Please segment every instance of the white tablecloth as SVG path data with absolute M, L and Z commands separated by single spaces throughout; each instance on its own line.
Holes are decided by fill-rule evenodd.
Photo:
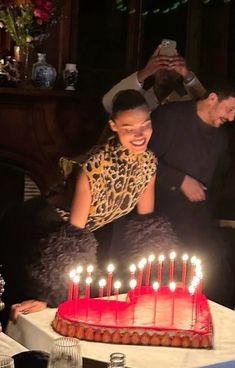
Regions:
M 27 351 L 27 349 L 12 339 L 8 336 L 1 332 L 0 335 L 0 354 L 3 354 L 11 356 L 18 353 L 25 351 Z
M 200 367 L 206 365 L 235 359 L 235 312 L 231 310 L 210 301 L 214 330 L 214 350 L 173 348 L 144 346 L 118 345 L 82 341 L 82 356 L 89 357 L 98 360 L 107 361 L 111 352 L 118 351 L 126 354 L 127 360 L 127 366 L 135 368 L 152 368 L 156 367 L 175 368 L 187 368 Z M 57 338 L 61 336 L 54 332 L 50 324 L 54 317 L 56 309 L 49 309 L 29 315 L 21 315 L 16 325 L 9 323 L 7 333 L 13 338 L 29 349 L 38 349 L 50 352 L 53 339 Z

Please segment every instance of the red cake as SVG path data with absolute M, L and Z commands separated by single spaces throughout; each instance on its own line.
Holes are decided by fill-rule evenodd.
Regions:
M 195 276 L 191 273 L 191 278 L 194 278 L 193 287 L 189 290 L 182 281 L 178 285 L 172 282 L 167 286 L 158 284 L 157 288 L 153 286 L 143 286 L 138 284 L 128 292 L 123 301 L 117 293 L 113 296 L 94 298 L 90 298 L 87 293 L 82 297 L 66 301 L 59 306 L 55 317 L 52 324 L 53 328 L 62 335 L 86 340 L 109 343 L 128 344 L 156 345 L 180 347 L 211 348 L 213 344 L 212 325 L 210 312 L 207 299 L 201 292 L 201 283 L 199 279 L 195 281 Z M 171 266 L 170 268 L 170 277 L 173 277 Z M 139 276 L 137 281 L 141 282 Z M 145 283 L 149 284 L 149 280 Z M 146 276 L 148 272 L 146 269 Z

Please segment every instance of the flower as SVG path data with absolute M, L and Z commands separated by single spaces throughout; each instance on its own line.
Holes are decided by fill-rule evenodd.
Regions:
M 57 6 L 57 0 L 0 0 L 0 24 L 4 26 L 7 31 L 18 46 L 23 46 L 28 45 L 33 46 L 35 43 L 40 42 L 48 36 L 48 28 L 57 22 L 56 12 Z

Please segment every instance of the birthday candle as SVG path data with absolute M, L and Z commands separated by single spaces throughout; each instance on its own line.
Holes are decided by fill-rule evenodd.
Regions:
M 172 298 L 171 313 L 171 324 L 174 325 L 174 321 L 175 307 L 175 292 L 176 286 L 175 282 L 171 282 L 169 285 L 169 287 L 172 292 Z
M 146 271 L 145 286 L 149 286 L 150 281 L 151 269 L 151 265 L 155 258 L 155 257 L 152 253 L 148 258 L 147 266 L 146 267 Z
M 114 294 L 116 298 L 116 300 L 118 300 L 119 290 L 121 286 L 121 282 L 120 281 L 116 281 L 114 284 Z
M 131 299 L 133 311 L 132 319 L 132 323 L 134 326 L 135 318 L 135 307 L 134 292 L 135 287 L 136 289 L 137 281 L 135 279 L 131 279 L 133 280 L 130 280 L 131 295 Z
M 195 294 L 195 289 L 193 285 L 190 285 L 189 288 L 189 292 L 191 296 L 191 301 L 192 305 L 191 310 L 191 328 L 195 327 L 194 326 L 194 318 L 195 302 L 195 297 L 194 292 Z
M 182 280 L 183 288 L 185 288 L 186 280 L 187 267 L 188 255 L 186 254 L 185 253 L 182 257 Z
M 161 284 L 162 274 L 162 270 L 163 262 L 165 258 L 164 255 L 160 255 L 158 258 L 157 276 L 157 280 L 159 284 L 160 286 Z
M 169 273 L 169 281 L 170 283 L 173 282 L 174 274 L 174 261 L 176 257 L 176 253 L 174 251 L 170 253 L 170 258 Z
M 104 287 L 106 284 L 106 280 L 105 279 L 101 279 L 99 282 L 99 298 L 103 298 L 103 291 Z
M 90 297 L 90 286 L 92 282 L 92 278 L 90 276 L 88 277 L 87 277 L 85 281 L 86 283 L 85 293 L 85 297 L 89 299 Z
M 153 283 L 154 295 L 154 316 L 153 323 L 155 327 L 156 321 L 157 305 L 157 292 L 160 286 L 160 285 L 157 281 Z
M 193 256 L 191 259 L 191 271 L 190 276 L 190 280 L 191 282 L 195 274 L 196 263 L 197 259 L 196 256 Z
M 137 265 L 133 264 L 130 266 L 130 279 L 134 279 L 135 278 L 136 266 Z
M 73 279 L 73 299 L 77 299 L 79 296 L 79 285 L 80 279 L 79 275 L 75 275 Z
M 68 299 L 69 301 L 72 300 L 73 296 L 73 278 L 74 278 L 76 274 L 76 270 L 74 269 L 70 271 L 69 275 L 70 279 L 68 289 Z
M 137 283 L 137 287 L 141 287 L 142 283 L 143 274 L 143 270 L 146 263 L 146 259 L 144 257 L 138 264 L 138 274 Z
M 108 273 L 107 280 L 107 297 L 110 297 L 111 293 L 112 283 L 112 274 L 114 270 L 114 268 L 113 264 L 109 264 L 111 265 L 108 265 L 107 269 Z

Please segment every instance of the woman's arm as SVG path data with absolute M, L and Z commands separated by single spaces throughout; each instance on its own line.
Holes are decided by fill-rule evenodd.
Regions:
M 87 222 L 90 207 L 91 203 L 91 192 L 89 183 L 88 178 L 85 173 L 84 171 L 81 171 L 76 184 L 75 193 L 73 200 L 70 218 L 70 223 L 75 226 L 81 228 L 85 228 L 85 226 Z
M 137 205 L 137 210 L 138 214 L 142 215 L 146 214 L 151 213 L 154 211 L 154 207 L 155 191 L 155 187 L 156 173 L 151 179 L 147 186 L 145 190 L 140 197 L 138 202 Z

